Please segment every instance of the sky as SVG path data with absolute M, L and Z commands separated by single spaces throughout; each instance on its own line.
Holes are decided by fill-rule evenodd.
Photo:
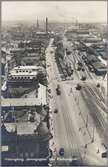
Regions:
M 47 16 L 50 21 L 63 21 L 61 22 L 67 21 L 65 22 L 75 21 L 76 19 L 80 22 L 106 22 L 107 20 L 107 2 L 103 1 L 87 1 L 89 2 L 80 1 L 74 2 L 76 1 L 60 1 L 51 1 L 53 2 L 46 1 L 40 2 L 42 1 L 21 1 L 17 2 L 19 1 L 14 2 L 10 1 L 5 1 L 3 2 L 2 3 L 2 21 L 24 21 L 22 20 L 29 21 L 36 20 L 38 16 L 39 21 L 40 20 L 42 20 L 46 18 Z

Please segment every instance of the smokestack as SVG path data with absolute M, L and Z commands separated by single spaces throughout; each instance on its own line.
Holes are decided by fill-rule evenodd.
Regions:
M 39 28 L 39 22 L 37 17 L 37 26 L 36 27 L 38 31 Z
M 48 33 L 48 18 L 46 16 L 46 33 Z

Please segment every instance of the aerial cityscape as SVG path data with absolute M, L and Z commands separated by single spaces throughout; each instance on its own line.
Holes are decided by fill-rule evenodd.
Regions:
M 1 162 L 2 166 L 74 166 L 83 166 L 92 165 L 107 166 L 107 141 L 108 139 L 107 130 L 108 123 L 107 116 L 107 35 L 106 2 L 88 2 L 55 2 L 39 1 L 37 2 L 2 2 L 2 22 L 1 45 Z

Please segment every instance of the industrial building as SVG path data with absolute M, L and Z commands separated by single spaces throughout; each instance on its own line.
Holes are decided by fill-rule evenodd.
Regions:
M 105 75 L 107 71 L 107 69 L 106 65 L 104 65 L 98 57 L 99 56 L 97 56 L 94 54 L 85 54 L 88 55 L 84 57 L 84 59 L 86 63 L 89 67 L 90 64 L 93 68 L 96 75 Z
M 91 64 L 94 70 L 96 75 L 106 75 L 107 71 L 107 68 L 103 63 L 99 62 L 94 62 Z
M 102 42 L 102 39 L 100 37 L 90 36 L 89 37 L 84 39 L 83 42 L 84 42 L 86 46 L 90 46 L 97 43 Z

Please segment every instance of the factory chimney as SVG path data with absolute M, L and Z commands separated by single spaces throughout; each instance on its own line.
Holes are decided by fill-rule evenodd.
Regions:
M 48 18 L 46 16 L 46 33 L 48 33 Z
M 37 24 L 36 27 L 38 31 L 39 29 L 39 22 L 37 17 Z

